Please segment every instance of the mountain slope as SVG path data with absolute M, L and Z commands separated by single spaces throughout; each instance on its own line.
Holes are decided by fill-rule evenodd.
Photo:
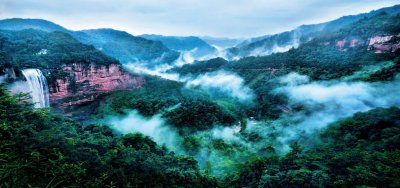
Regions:
M 68 30 L 54 23 L 45 20 L 37 19 L 6 19 L 4 20 L 0 20 L 0 29 L 7 30 L 12 30 L 35 29 L 47 32 L 58 31 L 68 33 L 81 42 L 87 44 L 93 45 L 97 48 L 102 50 L 106 54 L 117 59 L 122 63 L 139 62 L 146 62 L 150 65 L 160 63 L 170 63 L 179 57 L 179 53 L 171 50 L 164 46 L 162 43 L 145 39 L 140 37 L 136 37 L 125 32 L 111 29 L 103 29 L 79 31 L 74 31 Z
M 92 30 L 86 30 L 75 32 L 73 35 L 79 40 L 84 43 L 94 45 L 98 49 L 102 51 L 106 54 L 116 58 L 124 64 L 133 62 L 144 62 L 149 61 L 149 64 L 154 64 L 171 63 L 179 57 L 179 53 L 169 49 L 159 41 L 155 41 L 146 39 L 141 37 L 136 37 L 126 32 L 110 29 L 96 29 Z
M 261 56 L 268 55 L 274 53 L 287 51 L 293 47 L 297 47 L 301 44 L 311 40 L 313 38 L 324 33 L 327 33 L 338 30 L 365 17 L 371 17 L 379 14 L 383 12 L 393 15 L 400 13 L 400 4 L 395 6 L 381 9 L 367 13 L 357 15 L 349 16 L 345 16 L 335 20 L 328 22 L 319 24 L 305 25 L 300 26 L 293 30 L 269 36 L 264 36 L 256 38 L 251 39 L 240 44 L 235 47 L 228 50 L 230 54 L 228 55 L 232 58 L 236 58 L 250 56 Z
M 30 29 L 17 31 L 0 30 L 0 71 L 0 75 L 12 71 L 10 82 L 23 79 L 21 72 L 22 69 L 29 68 L 41 69 L 47 79 L 50 91 L 50 99 L 53 106 L 69 106 L 95 100 L 101 94 L 106 93 L 111 91 L 133 89 L 140 87 L 144 80 L 140 77 L 128 73 L 122 69 L 120 63 L 115 59 L 103 54 L 91 45 L 86 45 L 78 41 L 67 33 L 57 31 L 48 33 L 43 31 Z
M 0 39 L 2 42 L 1 50 L 13 58 L 10 63 L 15 67 L 28 68 L 56 68 L 60 67 L 64 64 L 77 63 L 87 64 L 94 63 L 98 65 L 103 65 L 118 64 L 119 62 L 115 59 L 103 54 L 92 46 L 82 44 L 70 35 L 66 33 L 57 31 L 53 32 L 47 32 L 30 29 L 25 30 L 16 31 L 4 30 L 0 30 Z
M 7 30 L 15 30 L 34 29 L 39 30 L 47 32 L 58 31 L 66 32 L 70 32 L 70 31 L 63 27 L 52 22 L 46 20 L 38 19 L 29 19 L 15 18 L 11 18 L 13 19 L 8 19 L 0 20 L 0 29 Z
M 201 39 L 193 36 L 185 37 L 169 36 L 155 35 L 141 35 L 141 37 L 151 40 L 161 41 L 164 45 L 173 50 L 180 51 L 188 51 L 195 50 L 194 55 L 197 57 L 206 56 L 204 55 L 212 54 L 216 53 L 216 48 L 215 48 L 207 43 Z
M 258 117 L 278 118 L 281 113 L 279 106 L 285 104 L 285 98 L 272 92 L 278 84 L 276 78 L 286 75 L 291 72 L 295 72 L 302 75 L 306 75 L 312 80 L 327 80 L 338 79 L 370 81 L 380 81 L 393 80 L 400 71 L 400 21 L 400 15 L 380 14 L 369 18 L 365 18 L 345 27 L 338 31 L 325 34 L 317 37 L 295 49 L 291 49 L 287 52 L 274 54 L 261 57 L 249 57 L 243 58 L 237 61 L 226 62 L 216 59 L 204 62 L 187 65 L 171 70 L 183 75 L 198 75 L 213 71 L 223 70 L 235 72 L 245 80 L 247 85 L 253 89 L 257 96 L 257 104 L 253 116 Z
M 227 38 L 219 37 L 202 36 L 198 38 L 200 38 L 209 44 L 220 47 L 224 49 L 236 46 L 237 45 L 242 42 L 243 42 L 244 39 Z

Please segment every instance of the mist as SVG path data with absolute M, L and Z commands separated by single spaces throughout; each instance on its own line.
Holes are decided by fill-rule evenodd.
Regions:
M 194 63 L 196 59 L 194 56 L 197 50 L 195 47 L 195 49 L 188 51 L 181 51 L 179 56 L 175 61 L 170 64 L 166 63 L 159 63 L 162 62 L 162 57 L 161 59 L 154 62 L 146 62 L 148 61 L 140 62 L 139 61 L 127 63 L 123 65 L 127 70 L 133 73 L 144 74 L 146 74 L 154 76 L 158 76 L 165 79 L 176 81 L 184 82 L 186 80 L 182 78 L 181 78 L 179 74 L 175 73 L 169 73 L 168 70 L 169 70 L 176 67 L 182 67 L 183 65 L 190 64 Z M 159 65 L 152 66 L 152 64 L 157 64 Z
M 239 161 L 239 158 L 232 158 L 232 155 L 226 155 L 226 153 L 215 148 L 215 146 L 209 145 L 213 142 L 220 141 L 228 143 L 245 144 L 239 135 L 240 128 L 239 124 L 233 127 L 217 126 L 209 130 L 201 131 L 197 131 L 188 136 L 184 134 L 179 134 L 179 131 L 174 127 L 167 124 L 165 119 L 162 118 L 162 113 L 149 117 L 144 117 L 135 110 L 132 110 L 125 115 L 108 117 L 103 121 L 110 125 L 111 128 L 121 134 L 138 133 L 151 137 L 158 144 L 166 146 L 169 150 L 178 154 L 194 156 L 199 163 L 200 167 L 204 169 L 207 168 L 211 174 L 222 177 L 224 172 L 228 172 L 231 168 L 231 166 L 226 166 L 222 165 L 224 160 Z M 198 147 L 193 151 L 189 148 L 185 147 L 185 141 L 188 137 L 198 139 Z M 172 110 L 181 104 L 177 104 L 169 108 L 168 110 Z M 244 156 L 239 153 L 234 155 L 241 158 Z
M 180 75 L 176 73 L 167 73 L 166 71 L 171 69 L 173 66 L 168 64 L 164 64 L 156 66 L 152 68 L 147 67 L 146 64 L 142 64 L 135 62 L 137 63 L 132 63 L 124 64 L 123 66 L 129 71 L 133 73 L 142 74 L 146 74 L 154 76 L 158 76 L 165 79 L 176 81 L 181 81 Z
M 332 123 L 360 112 L 364 112 L 379 107 L 400 106 L 400 80 L 398 76 L 394 81 L 370 83 L 357 81 L 351 82 L 342 82 L 338 80 L 324 81 L 310 81 L 309 77 L 294 72 L 275 80 L 282 85 L 271 92 L 287 96 L 288 100 L 287 108 L 291 111 L 282 113 L 280 119 L 259 121 L 251 118 L 244 121 L 245 125 L 239 122 L 231 126 L 217 125 L 208 130 L 194 132 L 188 135 L 182 134 L 174 127 L 166 123 L 161 113 L 148 118 L 144 117 L 134 110 L 124 116 L 110 117 L 106 122 L 110 123 L 114 129 L 124 134 L 138 132 L 151 137 L 158 143 L 163 144 L 176 153 L 194 156 L 202 169 L 217 177 L 222 177 L 233 170 L 239 164 L 250 159 L 251 156 L 257 155 L 261 156 L 273 153 L 284 154 L 290 150 L 290 144 L 297 142 L 304 148 L 308 149 L 320 142 L 318 134 Z M 226 90 L 233 93 L 245 86 L 241 80 L 231 81 L 237 79 L 234 75 L 229 81 L 219 81 L 219 76 L 231 77 L 223 71 L 199 76 L 197 80 L 190 83 L 205 88 L 230 83 L 236 87 Z M 198 146 L 192 150 L 185 149 L 185 141 L 188 137 L 196 140 Z M 302 110 L 294 111 L 292 107 L 302 105 Z M 243 99 L 245 95 L 240 91 L 236 97 Z M 168 110 L 174 110 L 179 104 L 169 107 Z M 257 135 L 255 140 L 250 139 L 249 135 Z
M 159 65 L 152 68 L 147 67 L 146 64 L 137 63 L 133 63 L 125 64 L 124 67 L 131 72 L 135 73 L 152 75 L 154 76 L 158 76 L 165 79 L 181 82 L 183 82 L 187 88 L 194 88 L 198 87 L 202 89 L 212 96 L 217 96 L 222 95 L 234 98 L 239 100 L 239 102 L 246 103 L 251 102 L 254 98 L 254 92 L 249 87 L 244 84 L 244 80 L 240 76 L 235 73 L 221 70 L 207 73 L 196 76 L 188 75 L 190 76 L 182 76 L 177 73 L 171 73 L 167 71 L 173 68 L 181 66 L 185 64 L 190 64 L 193 57 L 192 57 L 189 52 L 185 54 L 181 53 L 180 57 L 173 65 L 165 64 Z
M 279 79 L 284 86 L 277 89 L 274 92 L 286 95 L 289 99 L 289 107 L 297 105 L 302 105 L 304 110 L 283 115 L 280 120 L 273 123 L 276 128 L 276 132 L 279 135 L 277 139 L 282 151 L 287 151 L 289 143 L 294 141 L 303 140 L 304 143 L 313 144 L 315 137 L 307 136 L 322 130 L 332 123 L 346 117 L 349 117 L 358 112 L 364 112 L 379 107 L 383 107 L 400 106 L 400 97 L 399 93 L 400 85 L 400 78 L 396 77 L 395 81 L 370 83 L 364 82 L 341 82 L 337 80 L 329 81 L 310 81 L 308 77 L 295 73 L 291 73 L 286 76 Z
M 268 46 L 262 46 L 254 49 L 250 52 L 249 56 L 265 56 L 270 55 L 274 53 L 280 53 L 289 51 L 292 48 L 297 48 L 300 44 L 300 40 L 301 34 L 297 32 L 293 32 L 291 40 L 285 43 L 284 45 L 278 44 L 278 43 L 275 38 L 275 41 L 272 47 Z
M 0 83 L 2 83 L 4 82 L 9 90 L 12 92 L 10 93 L 25 93 L 30 92 L 28 85 L 26 81 L 14 81 L 11 83 L 7 83 L 7 76 L 0 76 Z
M 126 134 L 136 132 L 138 132 L 150 137 L 157 143 L 165 145 L 169 149 L 173 151 L 177 151 L 178 141 L 179 137 L 176 130 L 166 124 L 165 120 L 161 116 L 160 114 L 152 116 L 153 117 L 148 118 L 141 115 L 135 110 L 128 112 L 126 116 L 118 116 L 108 117 L 106 120 L 107 123 L 111 125 L 113 129 L 121 133 Z
M 227 95 L 231 97 L 235 98 L 242 102 L 248 102 L 254 100 L 254 94 L 252 90 L 244 84 L 244 80 L 236 74 L 227 71 L 223 71 L 219 70 L 221 71 L 210 72 L 203 74 L 191 79 L 186 82 L 186 87 L 191 88 L 195 87 L 199 87 L 207 91 L 211 94 L 215 92 L 222 92 Z

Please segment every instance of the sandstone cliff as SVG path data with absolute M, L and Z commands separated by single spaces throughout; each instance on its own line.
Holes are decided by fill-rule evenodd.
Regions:
M 374 51 L 374 53 L 384 53 L 395 52 L 400 49 L 400 34 L 396 35 L 387 35 L 377 36 L 371 37 L 367 39 L 361 39 L 361 37 L 351 37 L 347 38 L 339 39 L 335 41 L 329 41 L 321 42 L 320 45 L 328 46 L 333 44 L 338 50 L 342 51 L 346 51 L 351 48 L 356 48 L 354 47 L 362 46 L 362 47 L 366 46 L 366 49 L 370 51 Z
M 141 77 L 132 75 L 121 69 L 120 65 L 116 64 L 112 64 L 108 66 L 96 66 L 93 64 L 89 65 L 75 64 L 65 65 L 62 68 L 63 72 L 68 74 L 65 78 L 57 79 L 50 83 L 50 99 L 53 106 L 70 106 L 92 101 L 96 99 L 99 95 L 110 92 L 120 90 L 126 90 L 140 88 L 143 84 L 145 80 Z
M 374 50 L 376 54 L 377 53 L 394 52 L 400 49 L 400 34 L 398 35 L 379 36 L 376 36 L 369 39 L 368 46 L 368 50 Z

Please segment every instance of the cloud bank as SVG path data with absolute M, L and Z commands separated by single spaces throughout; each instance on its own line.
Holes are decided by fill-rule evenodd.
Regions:
M 126 134 L 128 133 L 139 132 L 154 139 L 157 143 L 166 145 L 170 150 L 176 150 L 178 135 L 176 131 L 171 127 L 166 125 L 165 120 L 161 118 L 161 115 L 157 115 L 147 118 L 141 115 L 135 110 L 134 110 L 122 117 L 113 116 L 115 117 L 110 117 L 105 121 L 110 124 L 111 124 L 113 128 L 119 132 Z
M 250 101 L 254 98 L 254 94 L 252 90 L 244 84 L 244 80 L 236 74 L 225 71 L 214 71 L 216 72 L 211 72 L 200 75 L 193 79 L 187 81 L 186 86 L 190 88 L 195 87 L 199 87 L 203 89 L 212 93 L 216 91 L 222 92 L 228 95 L 241 101 Z
M 210 130 L 194 132 L 190 135 L 180 135 L 176 128 L 166 124 L 161 114 L 146 118 L 133 111 L 124 116 L 110 118 L 106 121 L 113 125 L 116 130 L 122 133 L 140 132 L 151 137 L 157 142 L 165 145 L 171 150 L 181 154 L 192 155 L 198 160 L 201 167 L 206 168 L 211 165 L 211 174 L 218 176 L 230 171 L 237 164 L 247 160 L 255 155 L 267 155 L 272 151 L 283 154 L 289 151 L 289 145 L 294 142 L 298 142 L 307 149 L 319 142 L 317 134 L 330 124 L 344 118 L 349 117 L 358 112 L 364 112 L 379 107 L 400 106 L 400 77 L 396 78 L 394 81 L 370 83 L 357 81 L 345 82 L 337 80 L 325 81 L 311 81 L 307 76 L 291 73 L 278 79 L 282 86 L 270 92 L 288 96 L 287 108 L 291 110 L 283 113 L 279 119 L 258 121 L 251 118 L 246 120 L 246 125 L 242 127 L 242 121 L 231 127 L 217 126 Z M 189 151 L 184 147 L 186 136 L 192 137 L 199 142 L 196 151 Z M 302 110 L 294 111 L 291 107 L 302 105 Z M 181 104 L 178 104 L 168 109 L 172 110 Z M 205 79 L 202 75 L 199 80 L 207 80 L 213 77 Z M 210 83 L 209 80 L 203 83 Z
M 400 79 L 398 76 L 394 81 L 388 82 L 378 82 L 374 83 L 360 82 L 343 82 L 335 80 L 331 81 L 316 81 L 310 82 L 308 77 L 295 73 L 291 73 L 279 80 L 286 86 L 278 88 L 275 92 L 289 96 L 289 106 L 302 105 L 305 110 L 286 115 L 279 120 L 273 123 L 277 128 L 276 132 L 280 135 L 278 139 L 282 147 L 283 151 L 287 150 L 287 143 L 300 139 L 301 135 L 309 135 L 321 130 L 331 123 L 343 118 L 351 116 L 358 112 L 364 112 L 379 107 L 383 107 L 400 106 Z M 313 143 L 308 138 L 302 138 L 304 142 Z

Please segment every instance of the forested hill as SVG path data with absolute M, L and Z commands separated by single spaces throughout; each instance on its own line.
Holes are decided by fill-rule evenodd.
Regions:
M 90 30 L 77 31 L 72 35 L 84 43 L 93 45 L 104 53 L 119 60 L 122 64 L 131 63 L 145 63 L 147 62 L 149 66 L 154 65 L 166 63 L 171 63 L 179 57 L 179 53 L 168 48 L 162 43 L 158 41 L 153 40 L 149 40 L 145 38 L 132 35 L 126 32 L 112 29 L 94 29 Z
M 400 15 L 392 15 L 383 13 L 373 17 L 363 19 L 340 30 L 322 35 L 296 48 L 283 53 L 276 53 L 268 56 L 258 57 L 249 57 L 236 61 L 229 61 L 219 58 L 207 61 L 203 61 L 170 70 L 185 75 L 200 75 L 212 71 L 222 70 L 235 72 L 244 78 L 245 82 L 254 90 L 257 96 L 257 101 L 253 116 L 258 117 L 262 117 L 277 118 L 282 111 L 277 107 L 286 104 L 285 100 L 281 95 L 277 95 L 271 91 L 278 87 L 277 78 L 286 75 L 291 72 L 296 72 L 300 74 L 309 76 L 313 80 L 349 79 L 367 81 L 382 81 L 393 80 L 400 70 L 400 54 L 399 45 L 400 23 Z M 378 40 L 389 36 L 388 40 L 383 40 L 383 43 Z M 353 73 L 357 75 L 352 77 Z
M 400 29 L 400 15 L 393 15 L 382 13 L 372 17 L 362 19 L 339 30 L 323 34 L 316 37 L 312 40 L 295 48 L 290 49 L 288 52 L 278 53 L 261 57 L 250 57 L 235 61 L 228 62 L 221 59 L 216 59 L 183 66 L 172 70 L 185 75 L 190 74 L 196 74 L 223 69 L 237 72 L 250 82 L 254 77 L 265 75 L 265 71 L 273 71 L 276 76 L 285 74 L 291 71 L 295 71 L 309 76 L 314 79 L 329 79 L 338 78 L 351 74 L 365 66 L 375 64 L 384 61 L 398 59 L 399 47 L 398 48 Z M 385 40 L 379 41 L 380 38 L 390 37 Z
M 16 68 L 41 68 L 58 69 L 64 64 L 80 63 L 89 65 L 91 62 L 99 66 L 103 65 L 118 64 L 120 63 L 115 59 L 103 54 L 92 46 L 83 44 L 78 41 L 68 34 L 63 32 L 55 31 L 50 33 L 31 29 L 16 31 L 0 30 L 0 39 L 1 43 L 0 50 L 2 56 L 0 64 L 2 66 L 12 66 Z
M 195 51 L 193 52 L 195 56 L 200 57 L 204 56 L 208 54 L 212 54 L 216 53 L 216 49 L 201 39 L 197 37 L 192 36 L 184 37 L 171 36 L 153 35 L 141 35 L 139 36 L 150 40 L 152 40 L 161 41 L 164 45 L 173 50 L 180 51 Z
M 315 146 L 313 150 L 306 151 L 297 143 L 291 144 L 291 151 L 285 155 L 279 157 L 275 156 L 256 159 L 247 163 L 238 175 L 226 178 L 230 186 L 239 187 L 294 187 L 298 186 L 303 187 L 396 187 L 400 186 L 400 172 L 399 168 L 400 158 L 400 136 L 400 108 L 379 109 L 364 113 L 359 113 L 350 118 L 345 119 L 334 124 L 317 137 L 321 140 L 322 144 Z
M 179 53 L 169 49 L 162 44 L 161 42 L 149 40 L 141 37 L 137 37 L 125 32 L 112 29 L 100 29 L 94 30 L 74 31 L 68 30 L 56 24 L 49 21 L 38 19 L 24 19 L 15 18 L 9 19 L 0 20 L 0 29 L 5 30 L 11 30 L 16 31 L 26 29 L 34 29 L 47 32 L 58 31 L 64 32 L 69 34 L 81 42 L 87 44 L 92 45 L 99 49 L 104 53 L 119 60 L 122 63 L 128 63 L 145 62 L 149 61 L 154 64 L 161 63 L 170 63 L 179 57 Z
M 301 44 L 305 43 L 318 36 L 325 33 L 335 32 L 345 27 L 362 19 L 372 17 L 382 13 L 386 13 L 391 15 L 395 15 L 400 13 L 400 4 L 392 7 L 384 8 L 367 13 L 359 14 L 360 15 L 345 16 L 340 18 L 329 22 L 317 24 L 308 25 L 304 25 L 300 26 L 293 30 L 273 35 L 254 38 L 250 39 L 239 44 L 235 47 L 228 49 L 231 57 L 235 57 L 260 56 L 268 55 L 274 53 L 286 51 L 293 47 L 296 47 Z
M 67 29 L 61 26 L 49 21 L 40 19 L 27 19 L 17 18 L 14 18 L 10 19 L 5 19 L 0 21 L 0 29 L 5 30 L 19 30 L 32 29 L 39 30 L 47 32 L 59 31 L 66 32 L 72 32 Z

